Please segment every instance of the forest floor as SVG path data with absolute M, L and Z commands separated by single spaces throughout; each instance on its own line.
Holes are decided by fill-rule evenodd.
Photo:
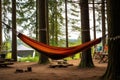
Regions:
M 103 75 L 105 73 L 107 65 L 107 63 L 98 63 L 98 60 L 94 60 L 95 67 L 94 68 L 90 68 L 82 69 L 78 68 L 78 66 L 80 62 L 80 60 L 71 60 L 67 62 L 74 65 L 73 66 L 63 67 L 59 68 L 59 67 L 54 68 L 50 68 L 49 66 L 50 64 L 43 65 L 35 63 L 36 62 L 16 62 L 12 65 L 10 65 L 7 67 L 0 67 L 0 80 L 99 80 L 99 77 Z M 32 69 L 32 71 L 31 72 L 27 72 L 27 67 L 31 67 Z M 19 70 L 19 72 L 16 72 L 16 70 Z

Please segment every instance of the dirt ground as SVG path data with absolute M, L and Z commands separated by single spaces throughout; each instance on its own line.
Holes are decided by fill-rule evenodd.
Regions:
M 38 64 L 34 62 L 16 62 L 12 65 L 10 65 L 7 67 L 6 68 L 0 67 L 0 80 L 98 80 L 99 77 L 104 74 L 107 66 L 107 63 L 98 63 L 98 60 L 94 60 L 95 68 L 89 69 L 79 69 L 78 67 L 80 60 L 71 60 L 67 62 L 74 65 L 73 66 L 69 66 L 66 68 L 57 68 L 59 67 L 54 68 L 50 68 L 49 65 L 50 64 L 44 65 Z M 25 72 L 27 69 L 27 67 L 31 67 L 32 69 L 32 71 L 30 72 Z M 23 72 L 16 72 L 16 69 L 23 70 Z

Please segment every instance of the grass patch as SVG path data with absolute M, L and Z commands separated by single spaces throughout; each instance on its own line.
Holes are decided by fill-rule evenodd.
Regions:
M 37 56 L 33 57 L 27 56 L 29 57 L 23 57 L 19 59 L 18 60 L 18 61 L 23 62 L 38 62 L 39 61 L 39 57 Z
M 80 59 L 80 53 L 74 55 L 73 56 L 64 58 L 64 60 L 69 60 Z

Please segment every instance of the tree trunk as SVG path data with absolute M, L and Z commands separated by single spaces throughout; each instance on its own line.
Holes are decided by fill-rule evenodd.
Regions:
M 105 36 L 106 32 L 105 21 L 105 0 L 102 0 L 101 12 L 102 14 L 102 36 Z M 106 43 L 106 39 L 105 37 L 102 41 L 102 46 L 104 47 Z
M 12 0 L 12 29 L 13 27 L 12 32 L 12 59 L 14 59 L 14 61 L 17 61 L 17 42 L 16 33 L 14 33 L 16 29 L 16 0 Z
M 2 1 L 0 0 L 0 52 L 1 54 L 2 44 Z
M 38 0 L 39 2 L 38 1 L 39 5 L 38 3 L 39 9 L 39 36 L 40 34 L 39 40 L 44 43 L 47 44 L 47 34 L 48 36 L 47 31 L 48 22 L 47 19 L 48 21 L 47 14 L 47 7 L 49 7 L 45 5 L 47 5 L 47 0 Z M 48 57 L 45 55 L 41 54 L 40 56 L 39 63 L 43 64 L 48 62 Z
M 66 27 L 66 47 L 70 46 L 68 44 L 68 22 L 67 9 L 67 0 L 65 0 L 65 19 L 66 23 L 65 21 L 66 25 L 65 23 Z
M 109 33 L 108 38 L 108 50 L 109 48 L 108 52 L 108 54 L 109 52 L 108 57 L 109 62 L 108 60 L 108 66 L 106 71 L 102 78 L 104 78 L 101 80 L 120 80 L 120 48 L 119 50 L 120 46 L 120 27 L 119 29 L 120 25 L 119 21 L 120 17 L 120 10 L 119 12 L 120 8 L 120 1 L 118 0 L 107 0 L 107 7 L 108 23 L 108 35 Z
M 82 43 L 84 43 L 90 41 L 90 34 L 89 21 L 89 15 L 88 4 L 88 0 L 80 0 L 81 2 L 80 1 L 81 5 L 80 3 L 81 11 L 81 22 L 82 36 Z M 90 67 L 94 67 L 94 65 L 92 59 L 91 52 L 91 48 L 88 49 L 82 52 L 81 62 L 79 66 L 79 67 L 84 68 Z
M 93 29 L 94 39 L 96 39 L 96 25 L 95 12 L 95 0 L 91 0 L 93 1 Z
M 51 14 L 52 18 L 52 19 L 50 23 L 51 27 L 50 30 L 50 32 L 51 36 L 50 34 L 51 38 L 51 42 L 52 46 L 57 46 L 58 44 L 58 21 L 57 20 L 58 16 L 57 12 L 58 10 L 57 11 L 58 2 L 55 0 L 54 3 L 53 3 L 51 8 L 53 8 L 51 10 L 52 14 L 51 12 L 52 16 Z
M 38 9 L 39 5 L 38 7 L 39 4 L 39 0 L 36 0 L 36 40 L 39 40 L 39 26 L 38 28 L 39 24 L 39 15 L 38 17 L 39 13 L 39 7 Z

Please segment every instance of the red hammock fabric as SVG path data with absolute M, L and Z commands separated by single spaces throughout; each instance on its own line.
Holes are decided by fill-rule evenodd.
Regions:
M 88 48 L 92 47 L 92 46 L 101 42 L 101 38 L 96 39 L 92 41 L 87 42 L 77 46 L 65 48 L 59 47 L 50 46 L 46 44 L 44 44 L 40 42 L 36 41 L 32 39 L 27 36 L 20 33 L 19 32 L 18 36 L 22 41 L 30 46 L 36 50 L 40 52 L 42 53 L 40 54 L 44 54 L 49 57 L 53 59 L 61 59 L 69 56 L 73 56 L 72 55 L 77 53 Z

